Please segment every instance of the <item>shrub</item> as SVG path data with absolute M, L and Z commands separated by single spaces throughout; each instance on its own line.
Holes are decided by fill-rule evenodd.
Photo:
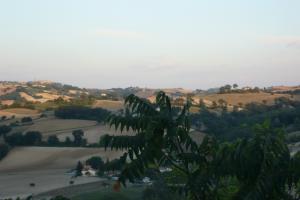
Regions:
M 10 147 L 6 144 L 0 144 L 0 160 L 4 158 L 8 153 L 10 149 Z
M 33 121 L 31 117 L 23 117 L 21 120 L 22 123 L 26 123 L 31 122 Z

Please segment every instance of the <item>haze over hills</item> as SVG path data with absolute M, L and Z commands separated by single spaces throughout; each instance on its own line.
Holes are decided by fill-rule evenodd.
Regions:
M 29 102 L 44 103 L 48 101 L 52 101 L 60 98 L 67 101 L 67 100 L 79 98 L 84 95 L 88 96 L 92 96 L 98 99 L 107 100 L 123 100 L 124 97 L 130 94 L 134 94 L 140 97 L 151 100 L 156 93 L 161 90 L 172 97 L 175 98 L 190 96 L 196 97 L 216 94 L 220 93 L 220 88 L 214 88 L 206 90 L 198 89 L 194 90 L 179 88 L 146 88 L 134 87 L 120 88 L 102 89 L 80 88 L 76 86 L 48 81 L 31 81 L 27 82 L 5 81 L 0 81 L 0 98 L 2 105 L 12 105 L 15 101 L 24 100 Z M 261 89 L 255 92 L 280 93 L 299 93 L 300 86 L 270 86 L 270 87 Z M 236 88 L 232 88 L 230 92 L 222 92 L 225 93 L 247 93 L 251 93 L 251 87 L 245 87 L 238 89 L 238 85 Z

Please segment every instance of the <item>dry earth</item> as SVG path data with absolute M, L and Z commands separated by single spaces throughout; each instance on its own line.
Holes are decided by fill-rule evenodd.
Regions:
M 244 105 L 252 102 L 256 102 L 261 103 L 265 100 L 267 101 L 267 104 L 273 104 L 275 99 L 280 97 L 284 97 L 291 98 L 291 95 L 285 94 L 273 94 L 261 92 L 259 93 L 243 93 L 223 94 L 215 94 L 203 96 L 198 97 L 198 103 L 201 98 L 207 100 L 212 101 L 216 101 L 214 102 L 218 103 L 218 100 L 221 99 L 225 100 L 228 104 L 234 105 L 238 105 L 239 103 L 243 103 Z
M 115 111 L 122 109 L 124 105 L 124 102 L 123 101 L 119 101 L 105 100 L 96 100 L 96 101 L 93 106 L 93 107 L 97 108 L 96 107 L 106 108 L 104 109 Z
M 36 110 L 29 109 L 23 108 L 9 108 L 11 109 L 6 109 L 0 110 L 0 116 L 5 116 L 9 117 L 14 116 L 17 118 L 21 118 L 26 116 L 35 117 L 41 114 Z
M 25 196 L 31 194 L 36 194 L 63 187 L 69 186 L 69 182 L 71 179 L 71 175 L 66 172 L 73 168 L 79 160 L 83 161 L 92 156 L 101 156 L 105 161 L 107 158 L 112 159 L 119 157 L 123 152 L 117 151 L 106 151 L 102 148 L 65 148 L 43 147 L 19 147 L 13 149 L 0 163 L 0 199 L 8 197 Z M 101 180 L 99 178 L 91 177 L 82 177 L 74 179 L 76 184 L 92 182 Z M 36 187 L 30 187 L 29 183 L 35 183 Z

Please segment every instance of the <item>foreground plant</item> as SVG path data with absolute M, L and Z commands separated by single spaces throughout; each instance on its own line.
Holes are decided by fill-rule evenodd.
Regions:
M 126 185 L 127 179 L 133 183 L 134 179 L 142 177 L 146 169 L 154 166 L 158 167 L 167 162 L 178 174 L 181 178 L 174 181 L 169 181 L 168 186 L 182 192 L 187 198 L 197 200 L 224 199 L 224 191 L 227 191 L 229 185 L 223 184 L 230 180 L 237 180 L 230 199 L 283 199 L 288 195 L 286 188 L 289 179 L 291 180 L 289 186 L 298 181 L 298 178 L 287 178 L 296 170 L 291 170 L 290 165 L 291 161 L 288 149 L 280 133 L 269 128 L 268 123 L 255 127 L 255 136 L 251 139 L 245 139 L 230 143 L 219 144 L 213 137 L 205 137 L 199 146 L 189 135 L 190 129 L 189 113 L 190 103 L 188 102 L 180 109 L 172 107 L 170 98 L 163 92 L 159 92 L 156 97 L 156 103 L 151 103 L 145 99 L 140 98 L 134 95 L 128 96 L 125 101 L 126 109 L 124 113 L 118 115 L 114 114 L 108 118 L 108 123 L 121 131 L 133 131 L 135 135 L 107 136 L 104 139 L 105 147 L 118 150 L 126 150 L 120 161 L 124 165 L 116 187 L 119 187 L 119 183 Z

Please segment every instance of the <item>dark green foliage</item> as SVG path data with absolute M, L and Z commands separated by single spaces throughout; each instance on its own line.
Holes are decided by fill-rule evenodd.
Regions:
M 12 146 L 31 146 L 40 145 L 42 142 L 42 137 L 40 132 L 36 131 L 28 131 L 30 132 L 26 132 L 24 135 L 21 133 L 14 133 L 10 135 L 5 137 L 5 142 Z
M 84 134 L 83 130 L 79 129 L 80 130 L 75 130 L 72 132 L 73 138 L 74 136 L 74 140 L 73 142 L 75 146 L 84 146 L 86 145 L 86 141 L 87 140 L 83 139 Z
M 10 149 L 10 147 L 6 144 L 1 144 L 0 142 L 0 160 L 4 158 L 8 153 Z
M 9 144 L 11 146 L 20 146 L 24 144 L 23 135 L 22 133 L 18 132 L 5 137 L 5 142 Z
M 132 182 L 136 179 L 144 176 L 147 169 L 154 166 L 158 167 L 167 163 L 174 170 L 165 179 L 167 186 L 183 194 L 189 199 L 201 200 L 232 199 L 262 200 L 285 199 L 291 197 L 292 193 L 286 186 L 294 187 L 298 180 L 297 172 L 298 159 L 290 159 L 290 153 L 284 141 L 283 132 L 279 129 L 274 128 L 271 121 L 249 128 L 249 136 L 231 143 L 220 143 L 212 137 L 205 137 L 199 146 L 189 136 L 190 129 L 189 104 L 188 102 L 177 115 L 173 113 L 169 97 L 160 91 L 156 98 L 156 103 L 153 104 L 146 100 L 133 95 L 128 96 L 125 101 L 127 108 L 125 113 L 118 115 L 111 115 L 108 119 L 108 123 L 121 131 L 130 129 L 135 132 L 135 136 L 108 136 L 104 138 L 106 148 L 126 150 L 124 154 L 119 161 L 122 165 L 122 169 L 119 181 L 125 185 L 127 180 Z M 228 120 L 235 124 L 236 122 L 228 116 Z M 243 131 L 237 129 L 236 132 Z
M 183 200 L 185 198 L 182 198 L 176 193 L 170 189 L 162 179 L 158 179 L 160 180 L 155 181 L 152 185 L 145 188 L 142 194 L 142 200 L 178 200 L 182 199 Z
M 102 170 L 103 172 L 104 167 L 104 163 L 101 157 L 93 156 L 95 157 L 92 157 L 87 160 L 86 159 L 86 164 L 91 166 L 93 169 L 98 170 Z
M 6 135 L 7 133 L 11 131 L 11 127 L 6 125 L 2 125 L 1 127 L 0 125 L 0 137 L 2 135 Z
M 31 117 L 23 117 L 21 120 L 22 123 L 26 123 L 31 122 L 33 121 Z
M 75 169 L 75 174 L 76 172 L 75 176 L 82 176 L 83 165 L 79 160 Z
M 28 131 L 30 132 L 26 132 L 23 138 L 24 142 L 24 145 L 36 145 L 40 144 L 42 140 L 42 136 L 40 132 L 36 131 Z
M 50 137 L 49 135 L 47 142 L 49 146 L 58 146 L 60 143 L 58 137 L 55 135 L 51 135 Z
M 71 137 L 66 136 L 68 137 L 65 138 L 64 145 L 69 146 L 73 145 L 72 144 L 72 142 L 70 138 Z
M 71 200 L 68 198 L 60 195 L 58 196 L 57 196 L 53 198 L 49 199 L 52 200 Z
M 224 112 L 219 114 L 212 112 L 207 109 L 203 109 L 197 114 L 191 115 L 191 120 L 192 124 L 200 129 L 204 126 L 205 128 L 205 132 L 218 138 L 222 140 L 234 140 L 238 138 L 247 138 L 252 137 L 252 128 L 255 124 L 259 123 L 263 123 L 266 119 L 270 119 L 270 126 L 273 128 L 283 128 L 285 131 L 290 132 L 299 130 L 298 120 L 296 120 L 300 118 L 300 103 L 296 102 L 282 100 L 278 100 L 275 105 L 269 106 L 263 104 L 251 103 L 246 105 L 244 111 Z
M 80 106 L 65 106 L 67 107 L 62 107 L 58 108 L 55 112 L 55 116 L 60 118 L 67 119 L 75 119 L 94 120 L 100 122 L 101 122 L 106 119 L 110 112 L 104 109 L 100 108 L 91 108 Z

